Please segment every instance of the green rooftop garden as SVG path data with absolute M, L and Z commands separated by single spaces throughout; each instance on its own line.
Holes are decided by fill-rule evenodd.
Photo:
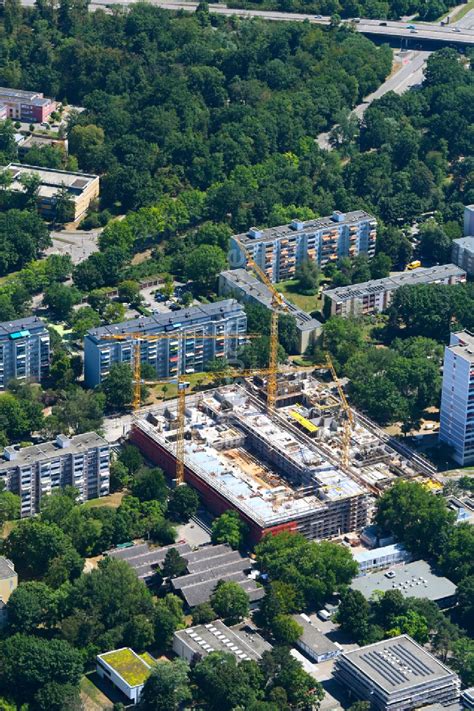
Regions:
M 130 649 L 126 648 L 119 650 L 110 652 L 100 655 L 101 659 L 112 667 L 114 671 L 118 674 L 132 687 L 140 685 L 145 683 L 150 673 L 150 669 L 148 665 L 152 660 L 147 654 L 146 662 Z

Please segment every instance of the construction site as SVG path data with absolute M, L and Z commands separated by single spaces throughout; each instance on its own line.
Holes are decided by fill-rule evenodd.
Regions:
M 416 466 L 385 442 L 356 416 L 351 417 L 349 432 L 347 426 L 348 419 L 336 390 L 306 372 L 278 375 L 276 392 L 276 407 L 270 410 L 265 401 L 265 381 L 257 377 L 187 396 L 182 410 L 183 420 L 180 426 L 178 401 L 171 401 L 143 414 L 137 413 L 129 439 L 140 448 L 147 458 L 162 468 L 171 479 L 176 478 L 178 452 L 182 451 L 183 467 L 182 479 L 198 491 L 205 506 L 217 515 L 230 508 L 235 509 L 249 526 L 251 541 L 256 542 L 266 533 L 286 530 L 299 531 L 311 540 L 328 539 L 359 531 L 370 521 L 375 498 L 399 476 L 414 478 L 421 474 Z M 180 436 L 184 441 L 178 446 Z

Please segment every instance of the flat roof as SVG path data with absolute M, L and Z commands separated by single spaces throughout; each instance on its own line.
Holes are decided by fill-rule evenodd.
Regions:
M 399 590 L 405 598 L 425 598 L 435 601 L 451 597 L 456 593 L 456 585 L 445 577 L 439 576 L 433 572 L 427 561 L 419 560 L 407 564 L 392 566 L 389 570 L 371 573 L 365 576 L 354 579 L 351 584 L 352 588 L 359 591 L 368 599 L 377 591 L 385 592 L 389 590 Z M 395 574 L 390 577 L 391 573 Z
M 94 432 L 89 432 L 73 436 L 70 438 L 64 438 L 65 441 L 69 440 L 69 444 L 64 447 L 59 446 L 58 441 L 53 441 L 25 447 L 13 450 L 14 457 L 8 460 L 3 458 L 0 461 L 0 473 L 18 467 L 22 467 L 46 460 L 87 451 L 91 448 L 109 446 L 107 441 Z M 6 451 L 12 452 L 12 447 Z
M 466 277 L 466 272 L 459 267 L 453 264 L 448 264 L 425 268 L 419 268 L 381 279 L 371 280 L 357 284 L 339 287 L 323 291 L 323 297 L 339 302 L 342 302 L 356 298 L 360 298 L 396 289 L 404 285 L 412 285 L 428 283 L 432 283 L 445 278 L 457 276 L 461 277 Z
M 36 98 L 43 98 L 43 94 L 41 92 L 18 89 L 9 88 L 5 87 L 0 87 L 0 99 L 5 98 L 23 100 L 30 100 Z
M 447 348 L 457 356 L 470 363 L 474 363 L 474 335 L 466 330 L 453 333 L 451 333 L 451 344 Z
M 272 300 L 272 294 L 269 288 L 258 279 L 250 272 L 244 269 L 235 269 L 221 272 L 221 276 L 231 288 L 233 287 L 241 289 L 249 296 L 257 300 L 264 306 L 269 309 L 273 309 Z M 313 330 L 322 326 L 321 322 L 304 311 L 300 309 L 283 297 L 287 310 L 283 309 L 277 309 L 281 312 L 294 317 L 298 328 L 303 331 Z
M 13 563 L 8 559 L 0 555 L 0 579 L 7 579 L 17 574 L 16 573 Z
M 233 238 L 245 244 L 264 242 L 291 236 L 301 233 L 315 232 L 320 230 L 336 228 L 343 225 L 347 225 L 356 224 L 362 221 L 370 221 L 376 223 L 376 218 L 363 210 L 357 210 L 344 213 L 337 211 L 330 216 L 321 217 L 306 221 L 296 220 L 289 224 L 256 230 L 259 236 L 255 237 L 250 236 L 248 232 L 235 235 Z M 333 219 L 336 214 L 339 219 Z
M 151 659 L 150 655 L 146 656 L 147 661 L 142 657 L 146 655 L 140 656 L 129 648 L 122 648 L 101 654 L 97 657 L 104 662 L 131 687 L 135 687 L 143 685 L 149 677 L 151 671 L 151 667 L 150 663 Z
M 39 197 L 53 197 L 63 185 L 67 187 L 70 194 L 73 198 L 79 195 L 95 181 L 99 179 L 97 175 L 53 169 L 18 163 L 11 163 L 3 170 L 8 170 L 12 176 L 12 180 L 11 189 L 21 191 L 25 190 L 20 180 L 20 176 L 32 174 L 38 175 L 41 181 L 39 189 Z
M 199 625 L 174 632 L 175 636 L 196 653 L 205 656 L 213 651 L 232 653 L 239 660 L 259 660 L 265 650 L 271 651 L 272 647 L 254 630 L 250 633 L 245 634 L 239 626 L 228 627 L 220 619 L 205 625 Z M 254 640 L 255 636 L 259 637 L 257 644 Z
M 187 464 L 205 481 L 220 492 L 240 510 L 262 525 L 273 525 L 280 521 L 304 516 L 331 501 L 337 501 L 367 493 L 356 482 L 330 462 L 316 444 L 296 432 L 290 431 L 280 419 L 270 418 L 264 411 L 264 406 L 239 385 L 230 385 L 201 394 L 187 396 L 186 427 L 193 437 L 185 440 L 185 456 Z M 245 440 L 249 433 L 257 434 L 269 449 L 279 452 L 295 474 L 299 471 L 306 487 L 301 490 L 289 483 L 287 472 L 278 472 L 278 467 L 268 464 L 245 447 Z M 153 439 L 174 453 L 176 434 L 172 418 L 166 418 L 166 412 L 173 413 L 169 403 L 157 407 L 152 413 L 160 425 L 160 430 L 143 416 L 136 424 Z M 223 413 L 228 416 L 227 421 L 221 422 Z
M 398 553 L 406 553 L 405 548 L 400 544 L 396 543 L 389 545 L 385 546 L 368 550 L 364 550 L 356 553 L 355 552 L 353 556 L 356 561 L 360 563 L 363 562 Z
M 469 235 L 453 240 L 453 244 L 455 244 L 464 249 L 468 249 L 469 250 L 474 251 L 474 236 Z M 469 206 L 473 209 L 474 209 L 474 206 Z
M 314 651 L 319 654 L 335 653 L 341 649 L 324 634 L 303 615 L 299 614 L 291 615 L 295 621 L 303 628 L 303 632 L 299 639 L 299 641 L 311 648 Z
M 160 329 L 165 329 L 185 325 L 201 318 L 226 317 L 232 313 L 244 312 L 241 304 L 234 299 L 227 299 L 213 303 L 200 305 L 182 309 L 176 312 L 164 313 L 157 313 L 151 316 L 138 318 L 89 330 L 87 335 L 97 342 L 104 336 L 125 334 L 136 332 L 155 332 Z
M 31 316 L 11 321 L 7 321 L 0 323 L 0 338 L 9 336 L 12 334 L 18 333 L 34 329 L 43 328 L 46 334 L 47 332 L 46 323 L 36 316 Z
M 454 674 L 451 670 L 440 662 L 412 639 L 406 635 L 402 635 L 386 640 L 345 653 L 339 658 L 343 662 L 347 662 L 366 678 L 369 684 L 376 685 L 385 692 L 389 694 L 423 684 L 423 685 Z

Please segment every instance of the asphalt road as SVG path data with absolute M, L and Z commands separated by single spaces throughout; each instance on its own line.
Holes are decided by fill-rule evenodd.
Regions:
M 470 30 L 474 30 L 474 10 L 470 10 L 466 15 L 455 23 L 456 27 L 465 29 Z
M 401 68 L 393 75 L 388 78 L 377 90 L 365 98 L 363 102 L 356 107 L 352 112 L 361 120 L 365 111 L 372 102 L 390 91 L 401 94 L 412 87 L 418 85 L 422 82 L 424 70 L 425 62 L 430 53 L 428 52 L 415 51 L 401 57 L 403 64 Z M 320 148 L 331 150 L 332 148 L 329 142 L 329 132 L 320 134 L 317 138 L 317 142 Z
M 457 24 L 443 26 L 431 23 L 416 23 L 414 29 L 409 26 L 414 24 L 400 21 L 386 21 L 362 19 L 355 25 L 357 31 L 372 37 L 384 37 L 388 39 L 404 40 L 413 44 L 422 40 L 434 42 L 441 44 L 474 45 L 474 39 L 474 20 L 470 12 Z M 311 14 L 229 8 L 224 4 L 209 4 L 209 9 L 212 13 L 230 16 L 256 17 L 276 21 L 307 21 L 318 24 L 327 25 L 330 17 L 322 17 Z M 188 2 L 181 0 L 150 0 L 151 4 L 174 11 L 181 10 L 192 12 L 197 8 L 198 2 Z M 91 0 L 89 7 L 91 11 L 100 8 L 108 8 L 113 5 L 121 5 L 128 6 L 137 0 Z M 19 0 L 23 6 L 31 6 L 35 5 L 35 0 Z
M 465 28 L 461 23 L 459 27 L 453 25 L 441 26 L 440 24 L 416 23 L 414 29 L 409 26 L 415 23 L 398 21 L 384 21 L 363 19 L 354 25 L 356 30 L 373 37 L 377 36 L 414 42 L 422 40 L 427 40 L 439 43 L 459 44 L 463 46 L 474 44 L 474 29 Z M 229 8 L 224 4 L 209 4 L 209 9 L 212 13 L 230 16 L 255 17 L 276 21 L 308 21 L 312 23 L 325 25 L 329 24 L 329 17 L 317 17 L 311 14 Z M 188 2 L 181 0 L 150 0 L 152 4 L 168 10 L 182 10 L 193 12 L 197 8 L 198 2 Z M 89 8 L 93 10 L 102 7 L 109 7 L 114 4 L 119 5 L 131 5 L 136 0 L 92 0 Z M 25 5 L 33 5 L 35 0 L 20 0 Z

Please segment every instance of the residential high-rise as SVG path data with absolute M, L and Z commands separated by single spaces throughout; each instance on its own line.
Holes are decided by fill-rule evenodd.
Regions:
M 229 260 L 231 269 L 246 267 L 247 260 L 240 245 L 244 246 L 258 265 L 273 283 L 292 278 L 300 264 L 307 260 L 315 262 L 320 266 L 324 266 L 345 256 L 352 257 L 364 252 L 370 258 L 374 255 L 376 238 L 376 219 L 363 210 L 344 213 L 335 210 L 332 216 L 305 221 L 293 220 L 290 224 L 264 229 L 251 228 L 247 233 L 235 235 L 231 239 Z
M 103 438 L 92 431 L 69 438 L 60 434 L 55 441 L 22 448 L 10 446 L 5 448 L 4 457 L 0 462 L 0 478 L 5 484 L 7 490 L 19 495 L 21 499 L 21 517 L 27 517 L 39 512 L 42 497 L 66 486 L 74 486 L 78 491 L 78 500 L 83 501 L 107 495 L 109 491 L 109 445 Z
M 270 310 L 274 310 L 272 291 L 250 271 L 243 269 L 224 270 L 219 276 L 219 294 L 223 296 L 233 296 L 243 303 L 257 304 Z M 292 303 L 283 297 L 286 307 L 284 311 L 293 317 L 298 336 L 298 349 L 301 354 L 305 352 L 309 346 L 313 344 L 322 331 L 322 323 L 297 307 Z
M 470 236 L 474 235 L 474 205 L 467 205 L 464 209 L 464 236 Z
M 221 301 L 181 310 L 178 312 L 158 313 L 151 317 L 141 318 L 90 330 L 84 339 L 85 379 L 87 387 L 95 387 L 106 377 L 114 363 L 126 363 L 131 364 L 133 356 L 133 345 L 132 338 L 123 340 L 108 339 L 107 336 L 122 335 L 129 333 L 142 333 L 148 336 L 162 334 L 169 334 L 171 338 L 141 341 L 141 363 L 150 363 L 156 371 L 157 379 L 173 377 L 183 374 L 203 371 L 209 361 L 219 358 L 232 359 L 246 342 L 247 321 L 244 309 L 234 298 Z M 205 337 L 222 335 L 223 339 Z
M 445 348 L 440 416 L 440 427 L 439 434 L 440 440 L 453 447 L 453 458 L 462 466 L 474 463 L 474 335 L 466 331 L 451 334 L 450 345 Z
M 375 280 L 326 290 L 323 293 L 323 313 L 328 318 L 335 315 L 347 317 L 355 317 L 379 313 L 385 310 L 389 307 L 396 290 L 402 286 L 413 286 L 421 284 L 446 284 L 451 285 L 466 282 L 466 274 L 464 270 L 454 264 L 445 264 L 428 268 L 422 268 Z
M 0 323 L 0 390 L 4 390 L 12 379 L 36 381 L 40 382 L 48 375 L 50 362 L 50 336 L 45 324 L 42 320 L 36 317 L 28 317 L 14 321 Z

